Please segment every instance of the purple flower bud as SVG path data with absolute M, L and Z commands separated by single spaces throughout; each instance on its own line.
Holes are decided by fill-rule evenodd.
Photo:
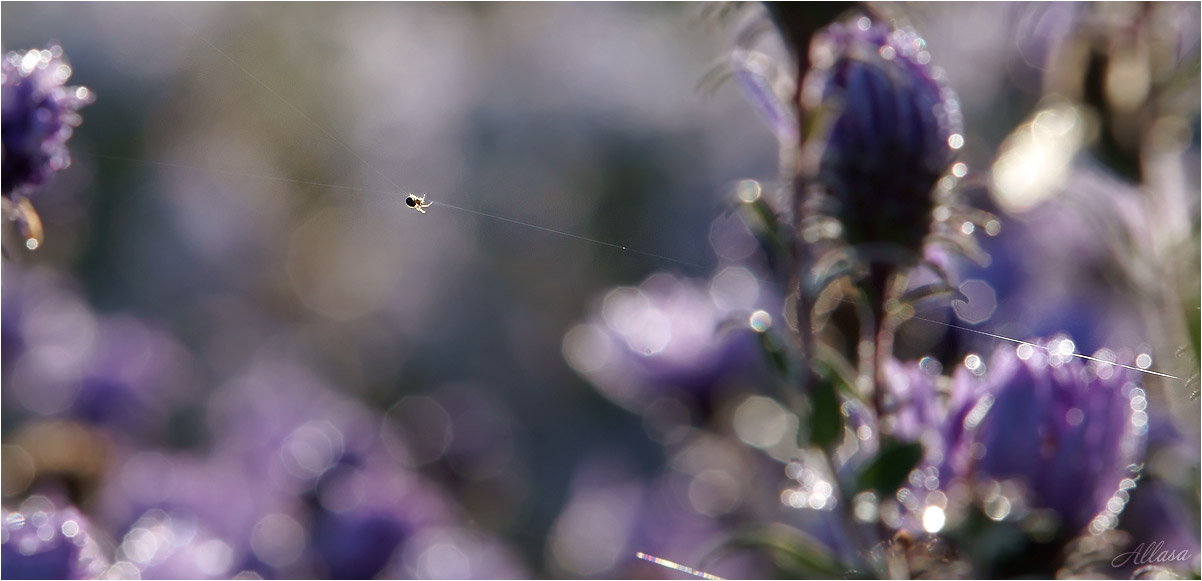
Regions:
M 85 86 L 68 87 L 63 84 L 70 78 L 72 70 L 65 60 L 61 46 L 52 45 L 45 49 L 6 53 L 2 63 L 3 104 L 2 109 L 3 152 L 1 193 L 4 197 L 27 196 L 48 179 L 53 172 L 67 167 L 71 161 L 65 144 L 82 120 L 76 111 L 95 100 L 93 95 Z
M 1062 533 L 1073 535 L 1087 526 L 1097 534 L 1113 527 L 1137 475 L 1136 469 L 1143 456 L 1148 421 L 1146 396 L 1129 371 L 1116 365 L 1083 361 L 1073 355 L 1074 345 L 1062 335 L 1046 342 L 1000 348 L 987 363 L 972 354 L 956 378 L 947 424 L 947 454 L 941 476 L 1003 480 L 1015 478 L 1023 483 L 1031 507 L 1054 509 L 1061 519 Z
M 83 579 L 96 578 L 106 570 L 110 563 L 90 533 L 91 525 L 74 507 L 57 508 L 55 503 L 45 496 L 35 495 L 25 500 L 17 511 L 2 510 L 3 520 L 0 531 L 2 561 L 2 576 L 7 579 Z
M 833 217 L 841 222 L 844 239 L 854 245 L 867 242 L 897 244 L 916 253 L 929 230 L 935 183 L 953 160 L 956 149 L 963 146 L 959 106 L 954 93 L 942 84 L 942 70 L 927 66 L 931 59 L 923 39 L 913 32 L 874 22 L 868 16 L 856 15 L 832 25 L 815 37 L 810 50 L 811 67 L 803 82 L 800 100 L 807 118 L 801 170 L 813 185 L 805 212 Z

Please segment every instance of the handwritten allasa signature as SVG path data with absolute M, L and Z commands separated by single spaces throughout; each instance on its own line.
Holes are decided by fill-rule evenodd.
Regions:
M 1189 561 L 1191 553 L 1185 549 L 1175 551 L 1163 550 L 1164 541 L 1158 541 L 1150 544 L 1140 543 L 1134 550 L 1120 554 L 1113 559 L 1111 563 L 1113 567 L 1121 567 L 1129 563 L 1136 565 L 1142 565 L 1160 563 Z

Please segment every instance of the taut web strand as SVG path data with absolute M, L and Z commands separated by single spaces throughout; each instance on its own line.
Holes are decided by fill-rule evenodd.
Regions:
M 181 20 L 172 16 L 180 26 L 194 35 L 232 64 L 248 77 L 278 99 L 353 156 L 362 164 L 396 187 L 398 191 L 388 193 L 403 195 L 401 186 L 389 176 L 371 164 L 343 141 L 249 71 L 199 32 L 188 28 Z M 458 206 L 436 199 L 435 204 L 470 213 L 589 242 L 628 252 L 705 270 L 702 265 L 653 253 L 631 249 L 625 246 L 586 237 L 497 215 Z M 387 193 L 379 191 L 294 180 L 233 172 L 221 172 L 238 175 L 313 185 L 375 193 Z M 192 169 L 200 169 L 181 165 L 158 162 L 145 162 L 159 165 Z
M 701 578 L 716 581 L 724 581 L 724 579 L 709 573 L 691 568 L 666 559 L 659 558 L 642 552 L 637 552 L 636 556 L 640 559 L 654 563 L 663 567 L 675 570 Z

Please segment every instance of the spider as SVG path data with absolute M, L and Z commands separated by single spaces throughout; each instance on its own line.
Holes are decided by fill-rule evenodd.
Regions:
M 409 193 L 405 201 L 406 205 L 424 214 L 427 211 L 424 209 L 429 207 L 434 203 L 425 201 L 425 194 L 422 194 L 420 197 L 412 193 Z

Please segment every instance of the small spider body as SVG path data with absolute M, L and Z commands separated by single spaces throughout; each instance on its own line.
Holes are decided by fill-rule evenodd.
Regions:
M 432 205 L 432 202 L 426 202 L 424 193 L 420 197 L 410 192 L 405 201 L 406 205 L 422 213 L 426 213 L 426 209 Z

